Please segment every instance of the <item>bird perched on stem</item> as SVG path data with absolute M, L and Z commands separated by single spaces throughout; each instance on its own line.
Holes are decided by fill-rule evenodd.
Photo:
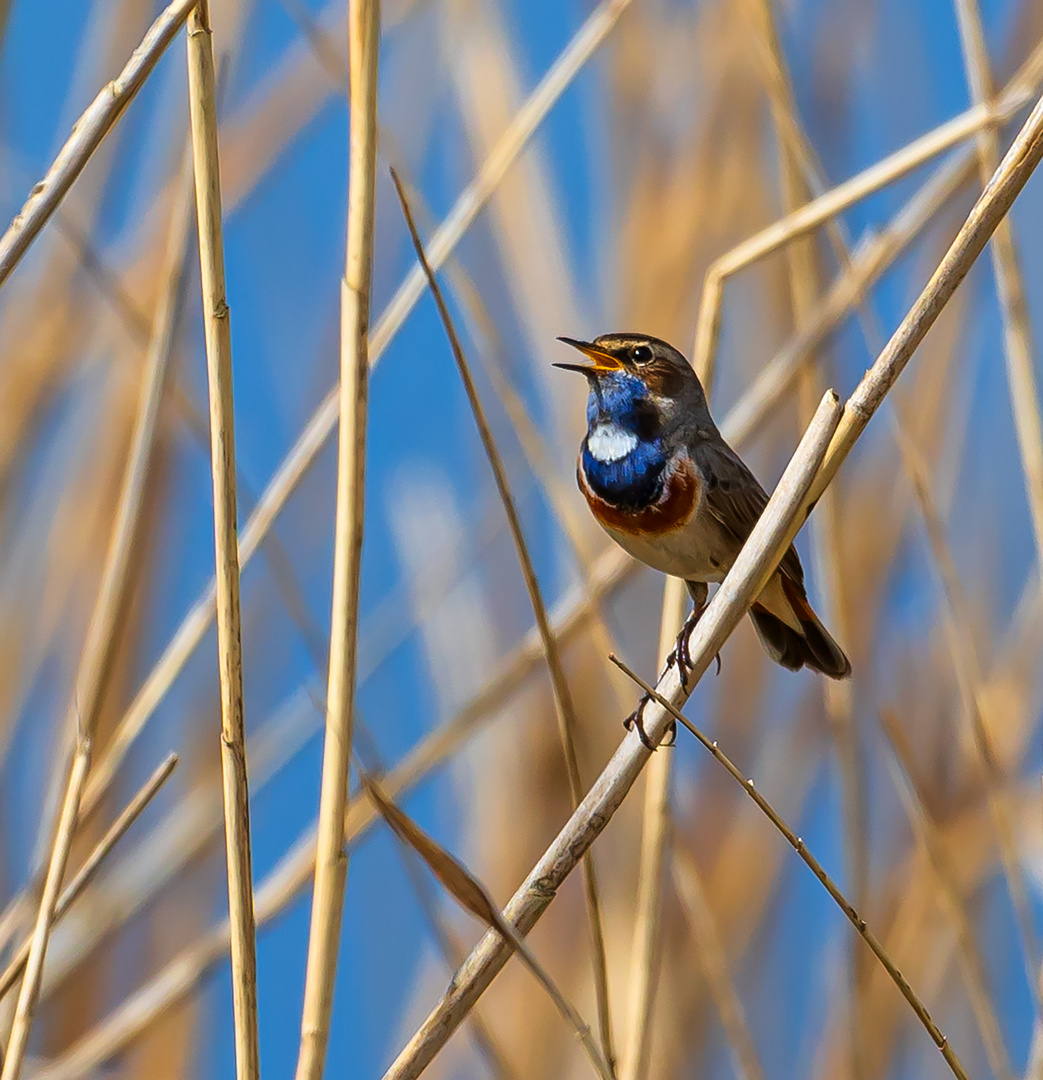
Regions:
M 585 364 L 558 363 L 554 366 L 582 373 L 589 382 L 588 431 L 581 445 L 577 473 L 579 486 L 596 520 L 621 547 L 646 565 L 684 579 L 695 604 L 668 662 L 677 662 L 683 683 L 692 664 L 686 647 L 692 628 L 706 606 L 707 583 L 722 581 L 766 506 L 767 496 L 755 477 L 722 437 L 710 415 L 702 385 L 685 356 L 663 340 L 635 333 L 613 333 L 585 342 L 563 337 L 558 339 L 580 351 L 592 362 Z M 776 663 L 794 671 L 806 666 L 835 679 L 848 677 L 850 662 L 808 603 L 801 563 L 792 545 L 749 612 L 765 650 Z M 641 721 L 642 704 L 626 723 L 635 723 L 643 741 L 649 746 Z

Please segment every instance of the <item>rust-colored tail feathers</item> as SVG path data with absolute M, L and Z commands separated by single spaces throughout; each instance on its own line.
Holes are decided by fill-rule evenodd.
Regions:
M 750 613 L 764 648 L 775 662 L 791 670 L 796 670 L 806 666 L 834 679 L 842 679 L 851 675 L 851 663 L 826 629 L 812 608 L 799 585 L 782 574 L 783 589 L 801 628 L 800 632 L 792 628 L 759 603 L 753 603 Z

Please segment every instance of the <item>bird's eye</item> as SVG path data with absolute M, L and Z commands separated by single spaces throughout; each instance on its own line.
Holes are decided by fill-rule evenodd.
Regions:
M 633 362 L 637 364 L 645 364 L 649 362 L 653 359 L 653 350 L 646 344 L 631 346 L 630 353 L 630 357 Z

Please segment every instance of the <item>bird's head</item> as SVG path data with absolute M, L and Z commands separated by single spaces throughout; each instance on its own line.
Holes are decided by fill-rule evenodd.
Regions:
M 564 337 L 558 339 L 582 352 L 591 362 L 584 364 L 558 363 L 553 366 L 582 373 L 588 380 L 591 392 L 588 407 L 588 419 L 592 427 L 598 418 L 622 422 L 632 419 L 658 431 L 672 427 L 685 418 L 700 422 L 707 407 L 700 381 L 686 358 L 674 347 L 660 339 L 636 333 L 610 333 L 587 342 Z

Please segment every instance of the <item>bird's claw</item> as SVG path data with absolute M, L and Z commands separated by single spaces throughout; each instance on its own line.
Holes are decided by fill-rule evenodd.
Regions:
M 642 745 L 651 751 L 657 749 L 649 738 L 643 724 L 643 714 L 645 707 L 651 699 L 647 693 L 642 696 L 636 709 L 623 721 L 623 725 L 628 731 L 635 727 Z
M 667 730 L 658 747 L 651 741 L 643 725 L 643 713 L 646 706 L 651 699 L 647 692 L 641 699 L 637 708 L 622 723 L 628 731 L 635 727 L 641 743 L 651 751 L 664 747 L 673 746 L 676 741 L 676 721 L 671 719 Z

